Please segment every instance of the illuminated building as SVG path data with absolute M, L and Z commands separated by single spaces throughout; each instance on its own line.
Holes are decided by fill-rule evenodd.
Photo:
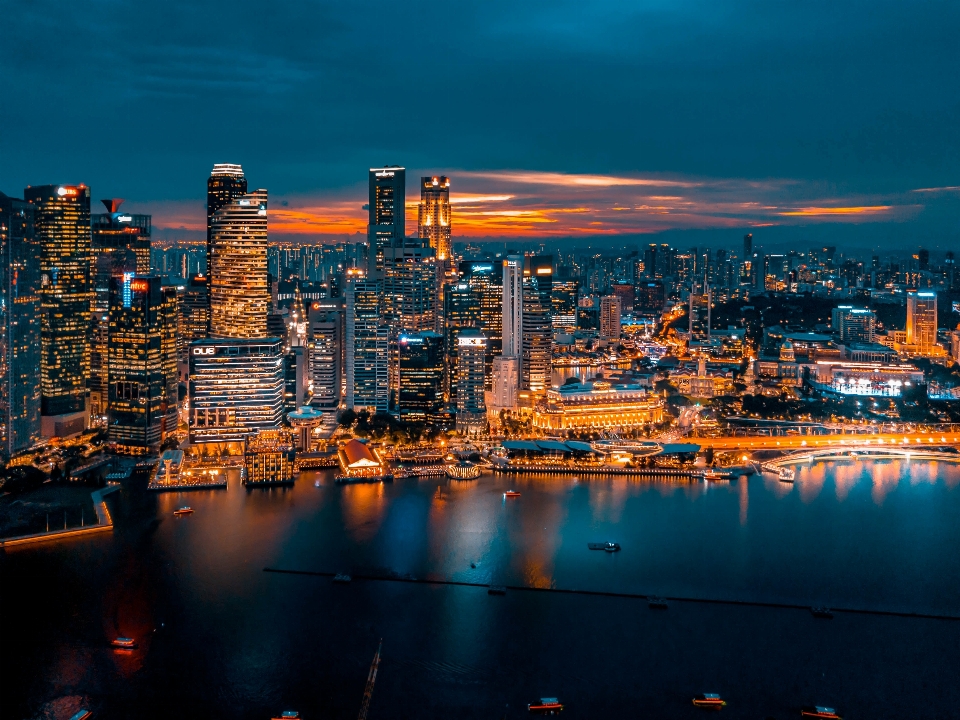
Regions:
M 369 172 L 368 249 L 368 273 L 375 275 L 382 272 L 384 267 L 383 248 L 403 246 L 405 235 L 405 169 L 398 166 L 371 168 Z
M 48 185 L 27 188 L 23 195 L 35 207 L 35 236 L 40 249 L 41 297 L 41 392 L 42 434 L 46 437 L 76 435 L 88 426 L 87 391 L 90 363 L 90 315 L 93 298 L 91 279 L 90 191 L 86 186 Z
M 431 331 L 421 333 L 402 333 L 397 340 L 399 356 L 398 360 L 399 376 L 397 402 L 398 409 L 402 417 L 413 421 L 422 422 L 435 420 L 444 408 L 444 345 L 442 336 Z
M 312 388 L 311 406 L 332 409 L 339 407 L 342 396 L 343 340 L 343 306 L 341 301 L 318 301 L 311 304 L 308 314 L 308 334 L 310 373 Z
M 287 421 L 293 429 L 296 442 L 296 449 L 300 452 L 310 452 L 313 447 L 313 437 L 316 431 L 323 425 L 324 413 L 309 406 L 305 406 L 287 414 Z
M 182 362 L 188 362 L 188 355 L 187 348 L 192 341 L 207 338 L 209 327 L 209 278 L 204 275 L 195 275 L 190 277 L 178 306 L 179 320 L 178 343 L 178 353 Z
M 123 199 L 106 199 L 101 200 L 108 212 L 91 215 L 92 246 L 94 257 L 99 257 L 100 253 L 123 250 L 129 250 L 135 257 L 135 266 L 132 271 L 139 275 L 149 275 L 151 271 L 151 223 L 152 219 L 151 215 L 125 213 L 120 211 Z
M 621 311 L 624 313 L 632 313 L 634 309 L 635 295 L 635 288 L 634 284 L 626 283 L 616 283 L 611 286 L 611 293 L 621 298 Z
M 572 383 L 547 390 L 545 398 L 536 403 L 533 416 L 533 427 L 549 430 L 633 429 L 661 422 L 663 415 L 663 402 L 655 395 L 649 394 L 638 384 L 615 384 L 605 380 L 598 380 L 592 383 Z
M 709 340 L 711 334 L 712 290 L 708 287 L 699 292 L 691 292 L 688 301 L 688 331 L 691 340 Z
M 523 287 L 524 256 L 511 255 L 503 261 L 502 304 L 502 354 L 507 357 L 520 357 L 522 348 Z
M 244 485 L 267 485 L 294 483 L 294 470 L 295 450 L 292 432 L 283 428 L 275 430 L 260 430 L 247 436 L 245 440 L 244 453 L 245 474 Z
M 784 291 L 790 270 L 788 257 L 780 254 L 764 255 L 763 266 L 763 289 L 770 291 Z
M 924 372 L 911 365 L 886 365 L 878 363 L 855 363 L 824 361 L 817 361 L 814 367 L 816 382 L 821 388 L 843 395 L 898 397 L 912 386 L 918 386 L 924 383 Z
M 176 289 L 171 286 L 163 287 L 158 276 L 138 276 L 128 273 L 111 279 L 110 287 L 107 366 L 108 387 L 107 398 L 107 429 L 109 441 L 132 452 L 156 451 L 167 436 L 176 431 L 178 423 L 178 383 L 176 341 L 177 322 Z
M 412 332 L 433 331 L 437 328 L 438 276 L 433 249 L 415 241 L 382 249 L 383 267 L 383 324 Z
M 494 356 L 492 370 L 492 384 L 491 401 L 487 403 L 488 409 L 491 413 L 497 414 L 502 410 L 512 410 L 517 407 L 520 372 L 518 356 Z
M 211 265 L 212 239 L 212 222 L 214 214 L 222 207 L 247 194 L 247 181 L 244 175 L 241 165 L 221 163 L 215 164 L 207 183 L 207 232 L 206 255 L 206 272 L 209 276 Z
M 552 324 L 553 328 L 576 329 L 577 325 L 577 312 L 579 297 L 579 280 L 573 279 L 555 280 L 552 286 Z
M 189 396 L 190 410 L 190 442 L 195 443 L 240 443 L 253 431 L 279 429 L 282 420 L 284 380 L 282 342 L 280 338 L 257 339 L 207 339 L 195 341 L 190 345 Z
M 553 260 L 552 256 L 527 256 L 525 260 L 523 274 L 522 301 L 521 374 L 521 389 L 529 391 L 533 396 L 541 395 L 551 385 L 552 361 L 552 324 L 551 320 Z
M 34 208 L 30 203 L 0 194 L 0 458 L 6 459 L 38 443 L 41 438 L 41 373 L 40 258 L 34 230 Z
M 487 340 L 480 331 L 471 329 L 462 331 L 458 336 L 458 359 L 456 383 L 456 430 L 464 435 L 483 434 L 486 429 L 486 409 L 484 399 Z
M 457 336 L 463 328 L 477 328 L 487 337 L 487 386 L 489 390 L 494 355 L 500 354 L 502 343 L 502 276 L 500 264 L 489 261 L 464 261 L 459 264 L 459 280 L 446 287 L 444 298 L 445 343 L 447 351 L 447 381 L 452 384 L 457 376 Z
M 641 282 L 636 286 L 634 307 L 635 312 L 648 315 L 655 315 L 659 316 L 663 311 L 666 297 L 664 284 L 659 280 Z
M 210 322 L 210 336 L 217 338 L 261 338 L 267 336 L 267 314 L 271 303 L 267 280 L 267 190 L 259 189 L 221 206 L 210 219 L 210 265 L 208 274 L 211 311 Z
M 348 280 L 346 292 L 345 370 L 346 378 L 346 408 L 359 410 L 367 409 L 373 412 L 387 412 L 389 405 L 389 327 L 381 323 L 382 299 L 382 282 L 358 277 Z
M 855 308 L 849 305 L 842 305 L 832 310 L 832 327 L 841 342 L 848 343 L 874 343 L 876 338 L 875 330 L 876 320 L 876 314 L 871 310 L 863 308 Z
M 451 256 L 451 208 L 449 194 L 450 181 L 446 176 L 421 177 L 421 196 L 418 213 L 418 234 L 421 239 L 429 240 L 429 246 L 434 249 L 437 261 L 443 266 L 450 262 Z
M 906 345 L 910 347 L 913 354 L 922 355 L 932 354 L 936 352 L 935 348 L 942 353 L 942 349 L 937 344 L 937 294 L 933 292 L 927 292 L 909 291 L 907 296 Z
M 614 295 L 602 296 L 600 303 L 599 330 L 601 339 L 606 340 L 619 340 L 621 335 L 621 300 L 619 296 Z
M 342 476 L 346 478 L 355 480 L 360 479 L 381 477 L 384 472 L 384 465 L 376 451 L 357 439 L 351 439 L 338 450 L 338 459 Z

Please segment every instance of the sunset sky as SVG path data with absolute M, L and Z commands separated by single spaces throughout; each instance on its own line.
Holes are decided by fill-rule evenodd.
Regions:
M 804 226 L 819 240 L 960 246 L 960 48 L 960 5 L 940 2 L 796 3 L 666 1 L 481 3 L 376 2 L 263 4 L 258 2 L 120 3 L 96 0 L 83 4 L 38 0 L 6 6 L 5 25 L 18 29 L 0 44 L 0 77 L 6 81 L 0 111 L 0 191 L 18 195 L 27 184 L 87 182 L 96 197 L 124 197 L 129 211 L 150 212 L 164 237 L 203 235 L 205 181 L 213 162 L 242 163 L 251 186 L 270 190 L 271 234 L 304 238 L 348 235 L 365 230 L 366 170 L 373 165 L 398 164 L 407 167 L 408 199 L 415 205 L 418 176 L 439 173 L 451 176 L 455 236 L 470 238 L 632 237 L 668 230 L 742 231 Z M 416 209 L 410 207 L 407 230 L 415 230 Z

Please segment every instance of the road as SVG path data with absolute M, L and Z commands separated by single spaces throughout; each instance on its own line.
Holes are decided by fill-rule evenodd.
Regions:
M 848 446 L 890 444 L 904 447 L 908 444 L 913 445 L 960 445 L 960 433 L 943 434 L 939 433 L 910 433 L 902 434 L 884 433 L 871 435 L 854 435 L 850 434 L 782 436 L 778 437 L 762 436 L 747 436 L 712 438 L 691 438 L 689 442 L 699 444 L 703 448 L 712 447 L 716 450 L 749 449 L 794 449 L 808 447 L 823 447 L 833 445 L 844 445 Z

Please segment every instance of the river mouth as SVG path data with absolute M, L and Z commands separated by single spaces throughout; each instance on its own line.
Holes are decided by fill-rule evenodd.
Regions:
M 294 707 L 306 718 L 355 716 L 378 639 L 384 637 L 383 658 L 371 708 L 371 717 L 499 717 L 526 716 L 524 702 L 555 695 L 582 718 L 636 711 L 637 702 L 659 716 L 686 717 L 693 694 L 720 691 L 737 712 L 786 718 L 806 703 L 832 704 L 850 716 L 892 716 L 891 708 L 931 707 L 923 683 L 953 688 L 941 659 L 960 644 L 960 622 L 908 616 L 960 616 L 960 560 L 942 550 L 960 543 L 960 469 L 954 463 L 849 459 L 798 466 L 792 485 L 768 475 L 710 484 L 650 482 L 625 477 L 591 478 L 484 475 L 472 482 L 441 481 L 409 479 L 387 484 L 337 486 L 332 472 L 304 473 L 291 488 L 243 490 L 235 478 L 227 491 L 153 494 L 132 485 L 108 500 L 116 526 L 113 535 L 5 552 L 2 561 L 3 632 L 21 661 L 0 701 L 6 716 L 41 717 L 58 697 L 87 697 L 102 718 L 143 715 L 145 704 L 167 713 L 188 706 L 209 717 L 264 717 Z M 121 654 L 106 646 L 115 636 L 137 637 L 138 649 Z M 30 595 L 15 590 L 39 581 L 59 591 Z M 890 690 L 882 679 L 891 673 L 917 677 Z M 620 553 L 592 552 L 588 543 L 617 542 Z M 836 609 L 833 620 L 813 616 L 811 605 Z M 667 610 L 650 609 L 649 594 L 667 598 Z M 196 511 L 176 519 L 173 510 L 187 503 Z M 945 691 L 940 716 L 955 706 Z M 334 573 L 349 574 L 353 582 L 333 583 Z M 304 571 L 300 574 L 264 572 L 264 568 Z M 504 595 L 488 593 L 489 585 L 505 587 Z M 504 501 L 508 488 L 522 496 Z

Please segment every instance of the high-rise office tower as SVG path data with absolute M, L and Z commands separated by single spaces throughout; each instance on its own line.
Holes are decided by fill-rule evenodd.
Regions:
M 281 338 L 258 339 L 206 339 L 193 342 L 190 346 L 189 393 L 190 415 L 190 442 L 195 443 L 232 443 L 239 449 L 247 436 L 260 430 L 274 430 L 280 427 L 283 416 L 284 364 Z
M 906 342 L 907 346 L 915 346 L 917 354 L 929 354 L 937 343 L 937 293 L 931 292 L 908 291 L 907 296 Z
M 744 234 L 743 241 L 743 257 L 748 258 L 752 257 L 753 253 L 753 237 L 752 233 Z
M 421 195 L 418 213 L 418 234 L 420 238 L 428 240 L 430 247 L 434 249 L 438 263 L 445 266 L 451 260 L 451 208 L 449 194 L 450 181 L 446 176 L 421 177 Z
M 212 220 L 215 213 L 222 207 L 247 194 L 247 182 L 240 164 L 234 164 L 220 163 L 215 165 L 207 182 L 207 231 L 206 274 L 209 275 L 211 264 Z
M 549 256 L 529 256 L 525 258 L 523 274 L 522 303 L 521 374 L 521 388 L 530 392 L 535 397 L 544 394 L 551 385 L 552 363 L 552 297 L 553 257 Z
M 635 285 L 631 283 L 615 283 L 611 285 L 611 292 L 620 298 L 621 302 L 621 312 L 625 314 L 633 312 L 636 292 L 635 291 Z
M 91 215 L 92 249 L 95 260 L 103 253 L 126 250 L 132 253 L 135 259 L 134 273 L 147 276 L 151 271 L 151 241 L 152 219 L 151 215 L 126 213 L 119 211 L 124 199 L 105 199 L 101 201 L 108 212 Z
M 368 276 L 377 277 L 383 272 L 384 262 L 383 248 L 403 246 L 405 235 L 405 169 L 397 166 L 369 169 L 368 252 Z
M 139 276 L 129 273 L 111 278 L 109 302 L 107 423 L 108 439 L 119 447 L 135 454 L 158 450 L 162 441 L 176 430 L 178 422 L 177 321 L 176 287 L 163 287 L 158 276 Z
M 190 343 L 207 337 L 209 328 L 209 277 L 205 275 L 193 275 L 189 279 L 183 293 L 182 297 L 178 303 L 179 324 L 178 339 L 178 354 L 182 363 L 188 362 L 188 354 L 187 349 Z
M 507 357 L 520 357 L 522 340 L 523 292 L 524 256 L 512 255 L 507 257 L 503 262 L 502 303 L 502 354 Z
M 387 412 L 389 405 L 389 337 L 390 328 L 381 322 L 382 306 L 382 282 L 357 276 L 348 281 L 346 292 L 345 370 L 346 374 L 346 408 L 358 410 L 366 409 L 372 412 Z
M 412 421 L 425 422 L 437 419 L 444 406 L 444 347 L 443 336 L 431 331 L 416 333 L 402 333 L 398 339 L 398 355 L 399 377 L 397 404 L 401 416 Z
M 636 312 L 658 317 L 663 311 L 666 297 L 664 283 L 659 280 L 655 280 L 639 283 L 635 289 L 635 299 L 634 308 Z
M 841 342 L 850 343 L 871 343 L 875 341 L 876 314 L 871 310 L 864 308 L 855 308 L 849 305 L 842 305 L 833 309 L 831 314 L 833 332 Z
M 619 340 L 621 336 L 621 300 L 619 296 L 613 295 L 609 295 L 601 298 L 600 305 L 599 326 L 601 340 Z
M 464 261 L 459 264 L 459 280 L 446 286 L 444 297 L 445 310 L 444 314 L 445 330 L 444 334 L 447 357 L 447 383 L 454 383 L 456 379 L 458 346 L 457 337 L 464 328 L 477 328 L 487 337 L 486 380 L 488 390 L 492 381 L 491 371 L 494 356 L 500 353 L 502 348 L 502 273 L 500 263 L 491 261 Z M 453 398 L 453 391 L 448 393 Z
M 493 377 L 490 409 L 495 412 L 503 410 L 513 410 L 517 404 L 520 375 L 520 359 L 515 356 L 505 356 L 494 356 L 492 373 Z
M 34 207 L 29 203 L 0 193 L 0 458 L 7 459 L 39 442 L 41 438 L 41 349 L 40 250 L 36 242 L 34 228 Z
M 208 274 L 211 311 L 210 336 L 217 338 L 262 338 L 267 336 L 267 315 L 270 305 L 270 296 L 267 279 L 267 242 L 268 238 L 267 209 L 268 195 L 266 189 L 260 189 L 220 206 L 210 219 L 210 265 Z
M 309 349 L 310 375 L 312 386 L 311 406 L 324 409 L 334 409 L 339 407 L 342 396 L 343 341 L 343 317 L 344 309 L 342 300 L 322 300 L 311 303 L 308 313 L 308 324 L 307 328 Z
M 486 428 L 486 409 L 484 399 L 487 349 L 485 336 L 477 329 L 466 329 L 458 335 L 458 354 L 457 376 L 455 384 L 456 390 L 456 427 L 458 432 L 465 435 L 482 434 Z
M 552 324 L 554 328 L 563 329 L 570 331 L 576 330 L 577 324 L 577 311 L 579 295 L 579 280 L 567 278 L 560 280 L 554 279 L 552 290 Z
M 688 330 L 691 340 L 700 340 L 709 339 L 711 334 L 712 302 L 712 291 L 709 287 L 699 288 L 694 287 L 695 291 L 690 293 L 688 301 Z
M 437 284 L 438 278 L 434 250 L 418 241 L 407 242 L 397 246 L 383 248 L 383 314 L 382 323 L 397 329 L 414 332 L 435 331 L 437 324 Z
M 90 190 L 86 186 L 48 185 L 26 188 L 24 198 L 35 206 L 35 235 L 40 251 L 41 342 L 42 432 L 45 437 L 75 435 L 88 426 L 87 389 L 90 364 L 90 316 L 93 299 L 91 272 Z

